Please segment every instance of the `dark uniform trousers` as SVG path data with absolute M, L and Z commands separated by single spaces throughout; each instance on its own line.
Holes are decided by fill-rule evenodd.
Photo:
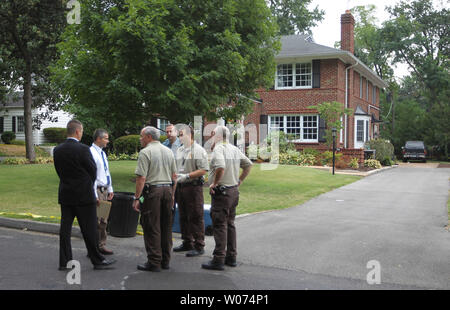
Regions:
M 170 255 L 172 247 L 172 211 L 173 203 L 171 186 L 167 186 L 163 187 L 151 187 L 148 194 L 144 196 L 144 202 L 141 208 L 141 216 L 140 220 L 144 233 L 144 241 L 149 263 L 158 267 L 162 264 L 168 264 L 170 261 Z
M 75 217 L 77 217 L 81 232 L 88 251 L 88 254 L 92 264 L 97 265 L 101 263 L 105 258 L 98 252 L 98 243 L 96 205 L 95 203 L 87 205 L 61 205 L 60 245 L 60 251 L 59 266 L 62 267 L 66 266 L 68 261 L 72 260 L 71 235 L 71 228 Z
M 226 195 L 219 194 L 217 195 L 211 195 L 212 200 L 211 211 L 210 210 L 213 226 L 213 234 L 215 241 L 215 248 L 213 254 L 215 262 L 223 264 L 226 257 L 235 258 L 237 254 L 235 222 L 236 210 L 239 200 L 239 192 L 238 187 L 226 189 Z
M 177 187 L 176 198 L 179 212 L 180 228 L 183 241 L 183 244 L 188 247 L 193 247 L 198 250 L 202 250 L 205 246 L 204 207 L 203 187 L 200 185 L 196 186 L 179 184 Z

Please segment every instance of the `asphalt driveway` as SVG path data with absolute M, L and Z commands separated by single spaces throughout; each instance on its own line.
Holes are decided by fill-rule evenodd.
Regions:
M 271 266 L 296 271 L 303 271 L 311 274 L 333 276 L 341 278 L 365 280 L 368 273 L 367 263 L 372 260 L 377 260 L 381 267 L 381 283 L 396 284 L 437 289 L 450 289 L 450 234 L 445 228 L 448 222 L 447 205 L 450 169 L 436 169 L 401 166 L 366 178 L 318 197 L 300 206 L 280 211 L 264 213 L 242 218 L 238 221 L 238 256 L 246 264 Z

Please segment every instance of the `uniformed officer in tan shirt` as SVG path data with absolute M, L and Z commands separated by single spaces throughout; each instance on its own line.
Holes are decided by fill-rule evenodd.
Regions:
M 172 211 L 174 195 L 174 188 L 176 185 L 176 164 L 172 151 L 160 143 L 159 139 L 160 133 L 156 128 L 149 126 L 142 129 L 140 136 L 140 141 L 143 148 L 139 153 L 137 167 L 135 173 L 137 175 L 136 184 L 135 200 L 133 204 L 134 209 L 141 212 L 141 223 L 144 233 L 144 240 L 148 258 L 147 262 L 137 267 L 139 270 L 150 271 L 160 271 L 160 268 L 169 269 L 170 255 L 172 247 Z M 142 194 L 145 200 L 141 206 L 138 200 Z
M 210 166 L 211 172 L 209 177 L 211 200 L 211 216 L 213 224 L 213 233 L 216 245 L 213 254 L 214 258 L 209 262 L 201 265 L 203 269 L 224 270 L 224 264 L 232 267 L 236 267 L 236 231 L 234 222 L 239 198 L 239 187 L 250 172 L 252 163 L 237 147 L 229 143 L 230 131 L 224 126 L 217 126 L 212 133 L 213 148 Z M 240 168 L 244 169 L 240 175 Z
M 185 256 L 192 257 L 203 254 L 205 245 L 204 208 L 203 186 L 204 182 L 204 176 L 209 169 L 208 158 L 206 151 L 199 144 L 194 141 L 194 129 L 190 126 L 184 126 L 179 132 L 179 138 L 182 145 L 178 150 L 176 159 L 178 172 L 177 177 L 177 184 L 176 199 L 178 206 L 181 233 L 183 242 L 180 246 L 174 248 L 174 252 L 188 251 Z

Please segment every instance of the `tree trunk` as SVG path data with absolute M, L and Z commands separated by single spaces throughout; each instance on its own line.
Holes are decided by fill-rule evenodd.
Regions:
M 32 126 L 32 105 L 31 82 L 31 65 L 28 61 L 24 82 L 24 98 L 23 96 L 24 104 L 24 122 L 25 136 L 26 154 L 26 158 L 30 161 L 34 161 L 36 156 L 35 155 L 33 139 Z

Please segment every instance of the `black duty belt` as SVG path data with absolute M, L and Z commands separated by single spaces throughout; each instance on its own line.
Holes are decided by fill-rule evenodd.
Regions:
M 149 185 L 150 188 L 154 188 L 165 187 L 170 187 L 172 186 L 171 182 L 170 184 L 163 184 Z

